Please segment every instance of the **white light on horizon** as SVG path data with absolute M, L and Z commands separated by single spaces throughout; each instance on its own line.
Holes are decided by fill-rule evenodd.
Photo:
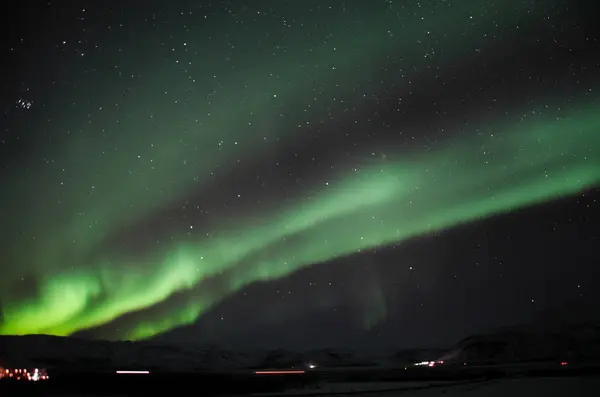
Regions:
M 119 374 L 150 374 L 150 371 L 144 371 L 126 370 L 117 370 L 116 373 Z

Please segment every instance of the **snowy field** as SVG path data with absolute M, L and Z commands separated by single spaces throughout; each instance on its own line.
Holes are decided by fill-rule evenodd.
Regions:
M 256 397 L 295 396 L 306 396 L 351 395 L 357 397 L 363 396 L 376 397 L 381 396 L 390 397 L 394 396 L 439 397 L 479 396 L 484 397 L 524 397 L 567 396 L 571 397 L 600 395 L 600 376 L 596 377 L 552 377 L 530 378 L 503 379 L 484 381 L 460 382 L 444 382 L 354 383 L 341 383 L 325 385 L 319 389 L 290 391 L 283 394 L 252 394 Z

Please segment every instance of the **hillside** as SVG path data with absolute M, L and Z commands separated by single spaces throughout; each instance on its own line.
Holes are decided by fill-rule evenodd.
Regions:
M 26 336 L 0 336 L 0 366 L 11 367 L 33 367 L 58 368 L 66 370 L 112 370 L 121 368 L 178 371 L 213 370 L 228 370 L 254 368 L 275 368 L 306 367 L 311 363 L 320 367 L 379 366 L 398 366 L 438 356 L 443 351 L 437 350 L 414 349 L 379 355 L 340 349 L 324 349 L 304 351 L 297 351 L 281 349 L 248 353 L 224 349 L 217 346 L 195 347 L 180 347 L 152 342 L 117 342 L 42 335 L 30 335 Z
M 440 358 L 445 361 L 451 361 L 477 363 L 499 363 L 547 360 L 570 361 L 600 361 L 600 322 L 598 311 L 593 307 L 589 307 L 574 303 L 568 303 L 561 307 L 541 312 L 527 322 L 508 327 L 501 327 L 482 334 L 471 336 L 459 342 L 458 345 Z
M 122 368 L 176 371 L 225 370 L 256 368 L 275 368 L 306 367 L 312 363 L 321 368 L 369 366 L 390 367 L 402 367 L 411 363 L 439 359 L 449 362 L 455 362 L 475 364 L 506 363 L 547 360 L 568 361 L 600 361 L 600 323 L 597 312 L 592 308 L 569 304 L 555 310 L 543 312 L 525 323 L 495 329 L 463 339 L 451 349 L 417 349 L 387 350 L 382 353 L 365 352 L 346 349 L 295 350 L 291 349 L 259 350 L 252 352 L 224 348 L 218 345 L 196 346 L 191 345 L 181 346 L 163 341 L 119 342 L 41 335 L 15 336 L 0 336 L 0 366 L 11 367 L 33 367 L 58 368 L 66 370 L 112 370 Z

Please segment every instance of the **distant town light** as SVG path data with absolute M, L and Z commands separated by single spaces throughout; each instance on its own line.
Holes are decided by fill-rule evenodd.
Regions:
M 16 369 L 6 368 L 0 368 L 0 379 L 5 378 L 11 378 L 16 380 L 31 381 L 37 382 L 37 381 L 50 379 L 49 378 L 44 369 L 35 368 L 31 372 L 26 369 L 14 368 Z

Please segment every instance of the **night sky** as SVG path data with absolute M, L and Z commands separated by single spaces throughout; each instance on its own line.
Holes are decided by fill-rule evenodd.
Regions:
M 421 0 L 95 1 L 19 1 L 19 11 L 3 12 L 0 161 L 0 334 L 39 333 L 133 340 L 157 337 L 179 343 L 220 343 L 232 346 L 425 346 L 445 344 L 491 327 L 526 321 L 541 312 L 575 304 L 597 305 L 600 276 L 600 36 L 595 28 L 600 9 L 596 2 L 557 0 Z

